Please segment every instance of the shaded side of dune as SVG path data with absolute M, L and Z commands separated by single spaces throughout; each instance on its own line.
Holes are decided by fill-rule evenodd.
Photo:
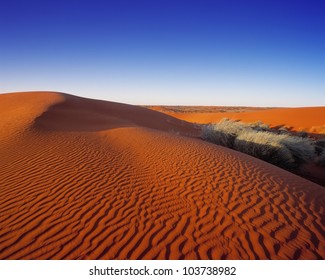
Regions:
M 145 127 L 165 131 L 178 133 L 184 135 L 199 135 L 199 130 L 192 124 L 178 119 L 159 112 L 152 111 L 142 107 L 112 102 L 88 99 L 66 94 L 62 94 L 64 101 L 53 105 L 36 118 L 33 127 L 38 130 L 57 131 L 69 131 L 92 132 L 122 127 Z

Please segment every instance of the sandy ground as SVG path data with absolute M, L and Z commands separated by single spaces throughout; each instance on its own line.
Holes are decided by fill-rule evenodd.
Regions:
M 64 94 L 48 92 L 31 92 L 0 95 L 0 254 L 0 259 L 325 259 L 325 189 L 320 186 L 262 161 L 229 149 L 204 142 L 197 138 L 198 131 L 192 124 L 147 109 L 129 105 L 85 99 Z
M 224 108 L 224 112 L 206 113 L 202 108 L 198 107 L 196 112 L 174 112 L 170 110 L 165 110 L 164 107 L 152 106 L 151 109 L 163 112 L 174 117 L 187 121 L 195 123 L 207 124 L 208 123 L 218 123 L 221 119 L 226 118 L 237 120 L 248 123 L 260 121 L 264 123 L 268 124 L 272 127 L 285 127 L 294 131 L 305 131 L 310 133 L 325 134 L 325 107 L 314 107 L 292 108 L 285 108 L 259 109 L 249 108 L 246 112 L 244 107 L 240 112 L 234 112 L 234 107 Z

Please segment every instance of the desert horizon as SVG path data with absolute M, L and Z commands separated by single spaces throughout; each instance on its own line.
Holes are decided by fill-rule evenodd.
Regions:
M 206 113 L 194 106 L 189 110 L 176 105 L 178 112 L 158 106 L 151 109 L 139 106 L 87 98 L 56 92 L 17 92 L 0 95 L 0 115 L 2 127 L 0 133 L 0 180 L 1 184 L 0 203 L 0 259 L 121 259 L 125 260 L 226 259 L 325 259 L 325 207 L 324 164 L 320 160 L 325 153 L 323 124 L 325 107 L 299 109 L 303 114 L 291 108 L 247 110 L 222 107 L 223 112 Z M 251 156 L 249 149 L 258 150 L 253 138 L 244 141 L 245 154 L 242 140 L 247 132 L 254 135 L 272 135 L 282 146 L 270 151 L 278 161 L 272 165 L 267 158 L 260 159 L 258 154 Z M 231 147 L 215 141 L 215 132 L 218 141 L 228 133 L 222 128 L 225 124 L 238 130 Z M 282 158 L 285 147 L 293 158 Z M 268 152 L 272 144 L 265 144 L 262 151 Z M 291 165 L 282 167 L 282 161 Z

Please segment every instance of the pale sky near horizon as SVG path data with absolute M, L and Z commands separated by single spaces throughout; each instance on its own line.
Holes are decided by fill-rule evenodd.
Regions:
M 59 91 L 86 97 L 135 104 L 256 106 L 325 106 L 325 1 L 284 0 L 280 1 L 209 0 L 193 1 L 148 0 L 94 1 L 13 1 L 3 2 L 0 12 L 0 93 L 19 91 L 44 90 Z

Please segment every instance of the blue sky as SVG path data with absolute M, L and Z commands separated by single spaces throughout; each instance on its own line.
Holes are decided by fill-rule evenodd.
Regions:
M 0 92 L 39 90 L 61 91 L 87 97 L 136 104 L 231 105 L 264 106 L 325 106 L 325 1 L 291 0 L 275 1 L 223 0 L 171 1 L 167 0 L 73 1 L 18 1 L 2 1 L 0 12 Z

